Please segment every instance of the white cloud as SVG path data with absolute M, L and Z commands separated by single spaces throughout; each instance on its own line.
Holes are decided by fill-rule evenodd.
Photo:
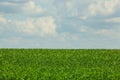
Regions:
M 98 14 L 107 15 L 114 13 L 115 9 L 117 6 L 118 4 L 119 6 L 120 2 L 119 0 L 99 0 L 101 1 L 97 1 L 90 4 L 88 8 L 89 12 L 91 16 L 94 16 Z
M 80 19 L 85 20 L 86 20 L 88 16 L 80 16 Z
M 0 15 L 0 23 L 6 23 L 7 22 L 6 18 L 2 15 Z
M 80 32 L 87 32 L 88 31 L 88 27 L 84 26 L 81 26 L 80 28 Z
M 15 6 L 16 4 L 15 3 L 4 1 L 6 2 L 0 2 L 0 5 L 11 6 Z
M 109 29 L 102 29 L 94 32 L 97 34 L 110 36 L 115 32 L 113 30 Z
M 49 17 L 43 17 L 38 19 L 35 23 L 36 26 L 40 26 L 38 27 L 42 30 L 41 35 L 47 35 L 51 34 L 52 35 L 56 35 L 56 25 L 53 17 L 51 16 L 47 16 Z
M 43 12 L 44 10 L 43 9 L 39 4 L 37 5 L 34 0 L 28 0 L 22 3 L 19 3 L 19 1 L 14 1 L 16 2 L 12 1 L 6 1 L 0 2 L 0 6 L 4 8 L 2 9 L 1 7 L 0 9 L 3 13 L 7 13 L 7 14 L 11 13 L 16 14 L 14 13 L 21 14 L 27 14 L 27 15 L 31 14 L 29 15 L 34 14 L 39 14 Z M 8 10 L 9 8 L 10 10 L 11 11 Z
M 26 33 L 24 34 L 34 35 L 47 36 L 45 35 L 55 36 L 57 34 L 56 29 L 57 26 L 56 26 L 54 18 L 52 16 L 48 16 L 37 18 L 28 18 L 28 19 L 23 21 L 19 20 L 10 20 L 6 19 L 3 15 L 0 15 L 0 22 L 2 25 L 3 26 L 0 25 L 0 30 L 11 30 L 9 31 L 13 30 L 15 32 Z
M 54 18 L 52 16 L 48 16 L 46 17 L 34 18 L 23 21 L 12 21 L 9 23 L 13 25 L 11 26 L 14 26 L 16 28 L 16 32 L 27 33 L 25 34 L 34 35 L 47 36 L 45 35 L 55 36 L 57 34 L 56 30 L 56 26 Z
M 112 28 L 104 28 L 97 30 L 93 28 L 91 29 L 91 33 L 96 35 L 101 36 L 99 35 L 103 36 L 115 39 L 117 38 L 120 39 L 120 27 L 118 26 L 116 26 Z
M 80 29 L 80 33 L 81 32 L 89 34 L 96 35 L 106 36 L 113 37 L 113 35 L 116 36 L 114 35 L 120 36 L 118 35 L 120 31 L 120 28 L 118 27 L 108 28 L 104 28 L 96 29 L 93 27 L 83 26 L 78 29 Z
M 66 0 L 66 4 L 67 10 L 70 12 L 68 13 L 72 15 L 70 16 L 78 16 L 78 11 L 76 5 L 75 7 L 75 2 L 77 1 L 72 0 L 68 0 L 67 2 Z
M 43 9 L 39 6 L 36 5 L 34 1 L 29 1 L 23 5 L 22 8 L 23 12 L 26 13 L 34 13 L 32 14 L 36 13 L 39 14 L 37 13 L 42 13 L 43 11 Z
M 120 23 L 120 17 L 115 17 L 117 18 L 111 18 L 106 20 L 106 22 L 118 23 Z
M 7 19 L 3 16 L 5 15 L 0 14 L 0 31 L 2 32 L 4 29 L 3 25 L 7 23 Z M 1 26 L 1 24 L 2 24 L 2 25 Z
M 12 21 L 13 26 L 16 26 L 17 30 L 16 31 L 25 33 L 30 34 L 34 34 L 35 26 L 34 26 L 32 21 L 30 20 L 26 20 L 24 21 Z

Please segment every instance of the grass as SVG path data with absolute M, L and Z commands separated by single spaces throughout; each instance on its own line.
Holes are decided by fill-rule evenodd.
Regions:
M 0 49 L 0 80 L 120 80 L 120 50 L 103 50 L 105 49 L 99 50 L 97 49 L 93 50 L 87 49 L 89 50 L 79 49 L 73 49 L 69 50 L 65 49 Z

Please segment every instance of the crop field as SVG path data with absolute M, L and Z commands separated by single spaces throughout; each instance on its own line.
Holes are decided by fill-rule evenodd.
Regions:
M 102 50 L 96 49 L 0 49 L 0 80 L 120 80 L 120 50 L 110 50 L 100 49 Z

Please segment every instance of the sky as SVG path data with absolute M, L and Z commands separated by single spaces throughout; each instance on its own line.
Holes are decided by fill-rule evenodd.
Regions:
M 120 0 L 0 0 L 0 48 L 72 48 L 93 49 L 97 48 L 114 49 L 120 49 Z

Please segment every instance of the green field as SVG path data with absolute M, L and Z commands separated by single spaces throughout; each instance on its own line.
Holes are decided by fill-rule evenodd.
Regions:
M 89 50 L 80 49 L 82 50 L 76 49 L 70 49 L 72 50 L 66 49 L 0 49 L 0 80 L 120 80 L 120 50 L 99 50 L 97 49 L 93 50 L 87 49 Z

